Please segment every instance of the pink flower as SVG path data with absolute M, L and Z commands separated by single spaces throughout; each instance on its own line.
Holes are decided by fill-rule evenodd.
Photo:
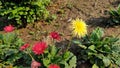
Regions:
M 38 42 L 35 44 L 34 45 L 32 49 L 33 52 L 38 55 L 43 54 L 45 49 L 47 48 L 47 46 L 45 42 Z
M 22 51 L 29 47 L 29 44 L 24 44 L 24 45 L 20 47 L 21 52 Z
M 4 29 L 5 32 L 12 32 L 14 29 L 15 28 L 11 25 L 7 25 L 9 26 L 5 26 Z
M 59 68 L 61 67 L 56 64 L 50 64 L 48 68 Z
M 31 64 L 31 68 L 37 68 L 41 66 L 41 63 L 37 62 L 38 61 L 33 60 Z
M 50 35 L 51 38 L 58 40 L 60 40 L 60 35 L 56 32 L 51 32 Z

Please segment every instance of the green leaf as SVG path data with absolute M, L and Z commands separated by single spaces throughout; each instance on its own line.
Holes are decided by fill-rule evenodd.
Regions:
M 69 68 L 69 67 L 67 62 L 64 63 L 65 67 L 65 68 Z
M 25 8 L 26 12 L 27 11 L 31 9 L 28 7 Z
M 120 16 L 120 3 L 118 6 L 118 10 L 117 11 Z
M 31 22 L 31 20 L 29 19 L 27 19 L 27 22 Z
M 43 2 L 37 2 L 39 1 L 35 2 L 32 2 L 33 5 L 36 5 L 40 7 L 43 6 L 42 3 Z
M 78 46 L 84 49 L 88 48 L 86 47 L 88 46 L 82 45 L 82 43 L 78 40 L 73 40 L 73 43 L 78 44 Z
M 102 54 L 96 54 L 95 56 L 99 58 L 99 59 L 103 59 L 104 55 Z
M 111 61 L 106 57 L 104 57 L 103 60 L 104 65 L 107 67 L 110 65 Z
M 51 56 L 54 57 L 57 53 L 57 49 L 54 44 L 53 46 L 52 44 L 51 49 Z
M 43 59 L 43 64 L 47 67 L 50 63 L 51 61 L 48 59 Z
M 23 12 L 19 12 L 20 15 L 23 15 L 25 13 Z
M 1 7 L 2 3 L 0 0 L 0 5 Z
M 0 46 L 1 46 L 3 42 L 2 41 L 0 38 Z
M 118 60 L 116 62 L 117 65 L 120 65 L 120 58 L 118 58 Z M 119 57 L 120 57 L 120 56 L 119 55 Z
M 92 52 L 88 52 L 88 57 L 91 57 L 92 55 L 96 55 L 96 53 Z
M 0 35 L 0 40 L 4 39 L 3 38 L 3 35 L 1 33 Z
M 100 68 L 95 64 L 91 67 L 94 68 Z
M 32 11 L 29 12 L 31 16 L 32 15 L 35 13 Z
M 104 33 L 102 29 L 101 28 L 97 28 L 91 33 L 90 37 L 91 41 L 98 41 L 103 37 Z
M 68 60 L 70 56 L 70 52 L 68 51 L 63 54 L 63 58 L 64 60 Z
M 87 47 L 87 46 L 79 44 L 78 46 L 84 49 L 88 48 Z
M 82 43 L 78 40 L 73 40 L 73 43 L 77 44 L 81 44 Z
M 95 46 L 93 45 L 92 45 L 87 48 L 94 51 L 95 50 Z
M 75 68 L 76 66 L 76 59 L 77 61 L 76 56 L 74 56 L 70 59 L 69 64 L 69 68 Z

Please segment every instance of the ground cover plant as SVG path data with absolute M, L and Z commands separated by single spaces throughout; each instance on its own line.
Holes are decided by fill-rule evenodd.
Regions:
M 113 22 L 109 22 L 109 25 L 113 26 L 114 25 L 120 25 L 120 5 L 118 5 L 118 7 L 115 11 L 115 8 L 113 11 L 113 8 L 110 12 L 109 10 L 110 16 L 110 20 Z
M 108 67 L 109 68 L 113 67 L 114 68 L 118 68 L 120 64 L 119 60 L 120 62 L 120 39 L 116 37 L 108 36 L 109 37 L 105 36 L 104 37 L 104 33 L 102 29 L 100 28 L 96 28 L 91 34 L 84 37 L 79 40 L 73 41 L 74 43 L 79 44 L 77 45 L 81 48 L 77 51 L 79 51 L 79 54 L 78 59 L 84 60 L 85 62 L 89 61 L 92 65 L 92 68 L 104 68 Z
M 8 24 L 12 24 L 20 26 L 25 26 L 28 24 L 26 23 L 31 23 L 41 19 L 45 19 L 44 20 L 48 18 L 49 17 L 49 13 L 46 8 L 46 7 L 50 2 L 50 0 L 25 0 L 27 1 L 21 0 L 11 0 L 13 1 L 9 0 L 3 0 L 1 1 L 0 2 L 0 18 L 2 18 L 8 21 L 9 22 Z M 3 25 L 2 22 L 0 25 Z M 4 22 L 3 20 L 4 24 L 6 24 L 5 22 Z
M 24 41 L 23 43 L 22 39 L 19 38 L 16 32 L 12 32 L 14 29 L 14 27 L 10 25 L 8 27 L 7 25 L 4 29 L 4 31 L 7 33 L 1 34 L 0 35 L 0 68 L 6 68 L 7 66 L 10 67 L 8 66 L 12 67 L 13 65 L 17 66 L 18 60 L 23 57 L 22 53 L 20 53 L 19 48 L 22 44 L 23 46 Z

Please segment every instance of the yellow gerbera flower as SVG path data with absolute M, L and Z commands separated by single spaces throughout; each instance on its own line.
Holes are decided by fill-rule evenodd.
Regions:
M 87 33 L 87 26 L 85 22 L 81 19 L 79 19 L 77 18 L 76 20 L 72 20 L 72 26 L 71 27 L 73 32 L 72 32 L 74 36 L 78 37 L 81 38 L 79 37 L 84 37 Z

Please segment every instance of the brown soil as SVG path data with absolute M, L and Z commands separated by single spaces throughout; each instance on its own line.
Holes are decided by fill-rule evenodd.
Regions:
M 117 7 L 120 2 L 119 0 L 52 0 L 52 2 L 49 7 L 48 5 L 48 11 L 49 9 L 50 13 L 56 15 L 57 19 L 53 20 L 51 23 L 47 23 L 43 21 L 39 22 L 39 21 L 34 24 L 35 25 L 31 24 L 30 24 L 25 28 L 19 30 L 22 38 L 23 38 L 25 42 L 30 42 L 30 41 L 32 42 L 37 40 L 37 41 L 41 40 L 45 38 L 45 36 L 50 35 L 48 34 L 52 31 L 56 31 L 60 33 L 61 33 L 62 37 L 62 40 L 69 40 L 69 38 L 71 35 L 71 33 L 69 27 L 70 21 L 76 18 L 80 18 L 84 20 L 85 20 L 88 25 L 88 33 L 92 31 L 94 28 L 99 27 L 104 28 L 106 36 L 107 35 L 112 35 L 116 36 L 119 32 L 120 34 L 120 26 L 110 27 L 109 28 L 105 25 L 108 21 L 109 16 L 108 12 L 109 10 Z
M 45 39 L 46 35 L 47 37 L 51 31 L 56 31 L 60 33 L 62 37 L 62 40 L 61 41 L 69 40 L 69 39 L 71 35 L 71 33 L 69 29 L 69 25 L 71 20 L 77 18 L 77 17 L 82 19 L 85 20 L 88 25 L 88 33 L 92 31 L 94 28 L 99 27 L 104 28 L 106 36 L 107 35 L 112 35 L 117 36 L 120 32 L 120 26 L 110 27 L 108 27 L 105 25 L 108 21 L 109 16 L 108 11 L 112 8 L 116 8 L 120 2 L 119 0 L 51 0 L 53 1 L 50 5 L 49 7 L 48 5 L 48 10 L 49 10 L 51 14 L 55 14 L 57 17 L 58 18 L 54 20 L 50 23 L 47 23 L 43 21 L 37 22 L 34 24 L 30 24 L 25 28 L 19 29 L 20 35 L 26 43 L 30 43 L 32 44 L 36 41 L 40 41 L 44 39 Z M 79 67 L 79 63 L 77 68 L 90 68 L 88 67 Z M 119 35 L 118 37 L 120 37 Z

